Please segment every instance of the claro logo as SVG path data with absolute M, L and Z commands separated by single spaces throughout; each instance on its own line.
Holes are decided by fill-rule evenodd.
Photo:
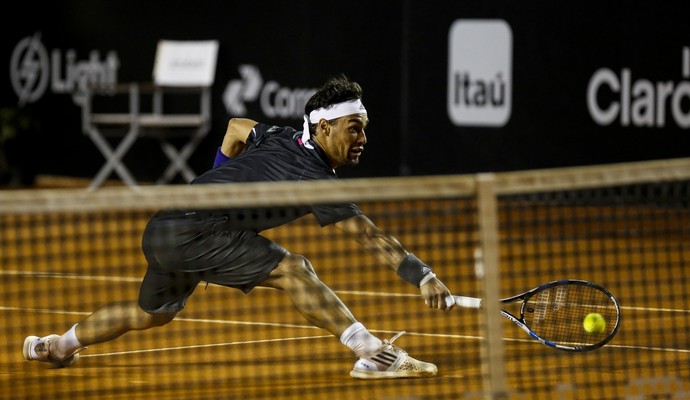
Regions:
M 457 126 L 484 126 L 497 127 L 504 126 L 509 120 L 511 113 L 512 83 L 512 30 L 504 20 L 456 20 L 449 30 L 448 96 L 447 109 L 450 120 Z
M 317 89 L 293 88 L 285 87 L 274 81 L 265 82 L 258 67 L 250 64 L 243 64 L 238 67 L 241 78 L 230 81 L 226 86 L 223 95 L 223 102 L 229 114 L 236 116 L 243 116 L 247 114 L 245 103 L 252 103 L 258 100 L 263 114 L 269 118 L 296 118 L 301 119 L 307 102 Z
M 687 80 L 690 76 L 690 47 L 684 47 L 682 53 L 682 76 L 685 80 L 675 82 L 671 80 L 654 82 L 647 79 L 638 78 L 634 80 L 631 68 L 622 68 L 619 74 L 607 68 L 601 68 L 594 73 L 589 82 L 587 90 L 587 104 L 590 115 L 596 124 L 604 126 L 613 124 L 617 121 L 622 126 L 647 127 L 665 127 L 667 123 L 667 117 L 670 116 L 674 124 L 684 129 L 690 128 L 690 81 Z

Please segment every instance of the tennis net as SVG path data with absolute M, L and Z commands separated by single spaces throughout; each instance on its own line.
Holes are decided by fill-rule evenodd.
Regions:
M 689 396 L 690 320 L 690 188 L 690 159 L 489 174 L 340 180 L 336 182 L 267 183 L 191 186 L 106 187 L 91 192 L 80 189 L 20 190 L 0 192 L 0 309 L 3 343 L 0 398 L 24 399 L 33 398 L 261 398 L 290 399 L 320 398 L 610 399 Z M 64 332 L 73 324 L 110 301 L 135 300 L 146 265 L 141 249 L 141 236 L 148 219 L 160 208 L 208 209 L 254 207 L 283 208 L 332 202 L 355 202 L 380 227 L 396 236 L 408 250 L 429 264 L 453 293 L 496 301 L 551 280 L 571 278 L 597 282 L 612 291 L 622 305 L 624 319 L 618 335 L 602 349 L 583 353 L 562 352 L 539 344 L 488 307 L 483 310 L 457 309 L 446 313 L 426 308 L 417 289 L 402 281 L 351 239 L 332 227 L 321 228 L 311 215 L 262 233 L 292 252 L 307 256 L 320 276 L 371 331 L 384 340 L 403 330 L 408 333 L 395 342 L 415 357 L 438 365 L 437 378 L 370 382 L 353 380 L 348 373 L 355 360 L 348 349 L 327 332 L 310 326 L 281 291 L 258 288 L 248 294 L 215 285 L 200 285 L 174 321 L 164 327 L 130 332 L 114 341 L 91 346 L 74 366 L 59 371 L 24 361 L 19 348 L 25 336 Z

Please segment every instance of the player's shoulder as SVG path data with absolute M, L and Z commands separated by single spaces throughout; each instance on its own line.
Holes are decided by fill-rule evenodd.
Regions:
M 275 145 L 287 148 L 291 148 L 290 143 L 297 142 L 297 138 L 302 134 L 295 129 L 288 126 L 284 126 L 272 125 L 260 123 L 255 126 L 250 136 L 250 140 L 257 148 L 263 143 L 272 143 Z
M 284 134 L 290 136 L 296 131 L 294 128 L 287 126 L 282 126 L 274 125 L 263 123 L 259 123 L 253 127 L 257 134 L 264 135 L 277 135 Z

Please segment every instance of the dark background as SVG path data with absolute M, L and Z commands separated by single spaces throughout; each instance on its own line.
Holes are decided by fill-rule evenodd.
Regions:
M 682 48 L 690 45 L 690 3 L 618 1 L 549 2 L 405 0 L 401 1 L 177 1 L 102 1 L 70 0 L 37 5 L 28 1 L 16 4 L 12 13 L 5 12 L 1 29 L 0 107 L 19 110 L 30 117 L 33 124 L 2 144 L 16 180 L 29 185 L 37 174 L 93 177 L 105 159 L 81 130 L 81 111 L 69 94 L 48 91 L 37 101 L 21 106 L 10 81 L 10 58 L 20 40 L 40 32 L 41 42 L 47 50 L 76 51 L 78 60 L 87 60 L 91 51 L 98 50 L 102 60 L 108 51 L 116 51 L 120 62 L 118 82 L 150 81 L 157 40 L 218 39 L 220 46 L 213 96 L 213 128 L 189 162 L 198 174 L 210 167 L 229 115 L 221 100 L 226 83 L 239 78 L 238 65 L 253 64 L 260 68 L 264 81 L 273 80 L 288 88 L 316 88 L 328 77 L 342 71 L 362 84 L 371 123 L 367 132 L 369 142 L 359 168 L 338 170 L 341 177 L 453 174 L 582 165 L 690 156 L 690 131 L 677 126 L 667 111 L 665 127 L 623 126 L 617 121 L 607 126 L 597 126 L 587 111 L 586 92 L 589 79 L 599 68 L 608 68 L 620 76 L 621 69 L 630 68 L 633 82 L 639 79 L 677 84 L 690 79 L 682 76 Z M 504 19 L 513 31 L 512 110 L 508 124 L 499 128 L 453 126 L 447 114 L 449 28 L 455 20 L 472 19 Z M 127 155 L 125 161 L 139 181 L 155 180 L 168 163 L 155 142 L 141 139 Z M 301 120 L 267 120 L 256 103 L 248 103 L 248 118 L 300 128 Z M 688 113 L 690 102 L 685 97 L 682 108 Z

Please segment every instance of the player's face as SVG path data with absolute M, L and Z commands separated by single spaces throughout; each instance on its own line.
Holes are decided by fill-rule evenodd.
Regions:
M 349 165 L 354 166 L 359 164 L 359 160 L 367 141 L 365 129 L 369 122 L 366 114 L 351 114 L 337 119 L 333 124 L 329 124 L 326 132 L 322 132 L 317 138 L 321 137 L 325 143 L 319 142 L 327 153 L 331 162 L 331 167 L 335 168 L 339 166 Z

